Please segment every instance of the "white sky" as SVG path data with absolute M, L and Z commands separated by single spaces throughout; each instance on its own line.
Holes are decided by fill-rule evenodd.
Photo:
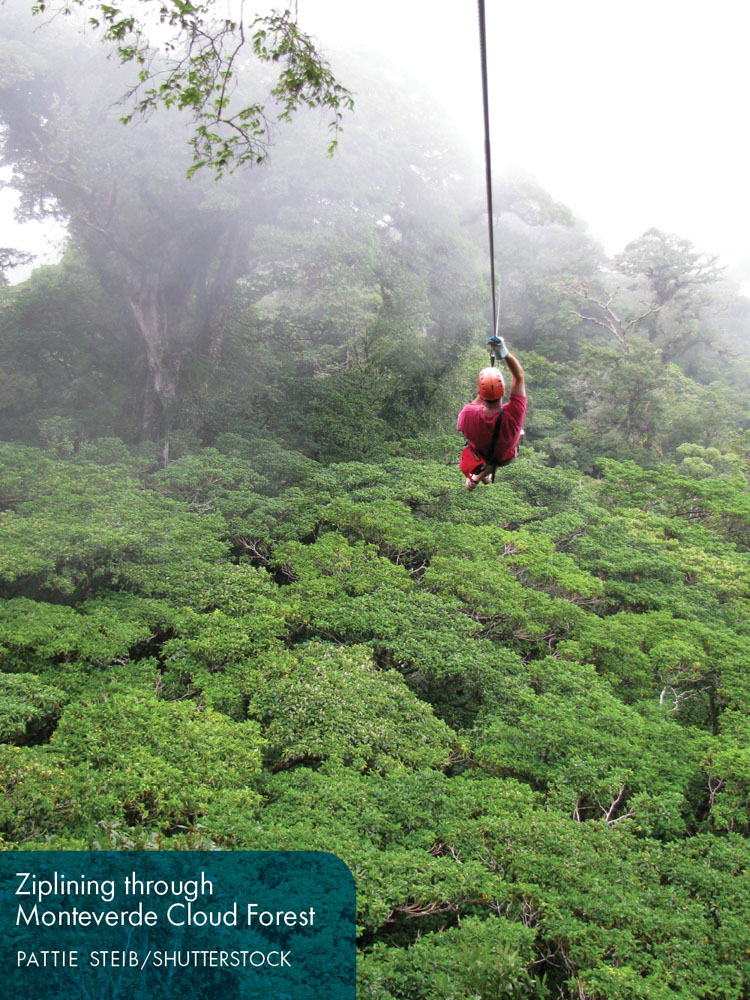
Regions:
M 15 221 L 14 213 L 18 200 L 18 195 L 14 190 L 0 187 L 0 246 L 26 251 L 38 255 L 37 263 L 48 263 L 57 259 L 65 239 L 65 229 L 56 222 L 31 222 L 22 225 Z M 31 268 L 19 268 L 6 274 L 11 283 L 27 277 Z M 0 170 L 0 181 L 9 179 L 11 170 Z
M 718 253 L 734 277 L 750 289 L 750 179 L 749 94 L 750 0 L 551 0 L 486 0 L 493 166 L 497 175 L 507 168 L 530 171 L 555 198 L 568 204 L 612 254 L 652 225 L 689 238 L 699 250 Z M 317 36 L 324 48 L 368 49 L 381 64 L 389 62 L 419 81 L 421 89 L 430 92 L 479 159 L 483 154 L 477 6 L 475 0 L 297 0 L 301 26 Z M 0 244 L 9 245 L 13 234 L 5 224 Z M 262 0 L 253 6 L 258 11 L 281 4 Z
M 719 254 L 738 280 L 750 282 L 750 106 L 750 1 L 743 0 L 486 0 L 493 170 L 520 169 L 531 172 L 556 199 L 567 203 L 612 254 L 653 225 L 690 239 L 700 250 Z M 468 144 L 483 156 L 477 3 L 470 0 L 298 0 L 301 23 L 317 33 L 322 43 L 363 45 L 417 76 L 459 125 Z

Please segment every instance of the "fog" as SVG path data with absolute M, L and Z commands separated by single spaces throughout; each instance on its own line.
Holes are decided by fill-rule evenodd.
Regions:
M 487 19 L 493 162 L 496 175 L 516 170 L 531 173 L 554 197 L 568 205 L 613 254 L 651 225 L 687 237 L 702 251 L 719 254 L 732 276 L 750 291 L 750 249 L 745 236 L 750 226 L 750 199 L 747 194 L 748 160 L 746 133 L 746 42 L 750 27 L 750 6 L 727 0 L 706 7 L 669 0 L 602 3 L 588 0 L 562 5 L 545 0 L 488 5 Z M 385 72 L 396 73 L 434 101 L 436 113 L 445 115 L 446 129 L 459 135 L 463 153 L 480 161 L 483 151 L 477 10 L 475 3 L 419 0 L 351 4 L 350 0 L 299 0 L 300 26 L 315 35 L 335 66 L 341 50 Z M 0 207 L 4 221 L 4 244 L 39 249 L 39 229 L 19 231 L 10 223 L 12 194 L 4 192 Z M 368 93 L 357 93 L 357 107 L 366 108 Z M 254 8 L 260 12 L 273 6 L 259 2 Z M 59 242 L 59 230 L 49 233 Z
M 747 40 L 750 33 L 750 5 L 724 0 L 709 6 L 668 0 L 600 3 L 596 0 L 579 0 L 565 5 L 545 0 L 486 4 L 493 163 L 497 172 L 514 168 L 532 173 L 555 198 L 567 203 L 613 254 L 651 225 L 688 237 L 703 251 L 718 253 L 750 291 L 750 198 L 746 190 L 750 167 L 747 136 Z M 476 3 L 416 0 L 406 4 L 391 0 L 369 5 L 327 0 L 300 4 L 300 19 L 318 34 L 324 45 L 358 47 L 382 64 L 389 62 L 411 75 L 435 99 L 478 159 L 483 151 Z

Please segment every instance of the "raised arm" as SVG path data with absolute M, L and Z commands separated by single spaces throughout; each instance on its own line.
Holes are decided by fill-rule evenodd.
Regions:
M 504 359 L 512 375 L 510 395 L 526 396 L 524 371 L 521 365 L 512 353 L 508 353 Z

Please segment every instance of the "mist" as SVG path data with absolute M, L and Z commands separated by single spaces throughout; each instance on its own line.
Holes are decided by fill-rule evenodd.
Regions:
M 747 191 L 748 154 L 742 124 L 746 116 L 745 40 L 750 32 L 750 13 L 746 6 L 726 0 L 706 11 L 672 1 L 658 4 L 577 2 L 567 6 L 539 1 L 526 4 L 488 5 L 487 24 L 493 160 L 498 170 L 528 172 L 586 223 L 612 254 L 651 226 L 689 237 L 702 251 L 718 254 L 739 283 L 750 281 L 750 256 L 745 235 L 750 224 L 750 198 Z M 300 12 L 325 45 L 359 49 L 374 65 L 394 67 L 431 98 L 461 136 L 464 149 L 478 161 L 483 155 L 478 33 L 475 4 L 439 3 L 385 3 L 369 16 L 360 6 L 355 17 L 345 3 L 314 5 Z
M 710 15 L 671 1 L 654 8 L 643 2 L 628 5 L 579 2 L 567 8 L 548 2 L 490 8 L 487 13 L 493 156 L 496 173 L 527 173 L 585 222 L 611 255 L 651 226 L 687 237 L 704 252 L 718 254 L 732 278 L 744 287 L 750 280 L 750 258 L 745 235 L 750 224 L 750 204 L 746 184 L 748 161 L 743 131 L 745 82 L 743 41 L 750 29 L 747 7 L 726 0 L 713 7 Z M 302 28 L 313 34 L 334 62 L 348 53 L 380 75 L 391 73 L 401 91 L 418 93 L 458 139 L 463 155 L 479 164 L 483 154 L 477 16 L 472 4 L 414 2 L 406 5 L 387 0 L 371 9 L 328 0 L 298 6 Z M 358 108 L 366 109 L 368 93 L 358 92 Z

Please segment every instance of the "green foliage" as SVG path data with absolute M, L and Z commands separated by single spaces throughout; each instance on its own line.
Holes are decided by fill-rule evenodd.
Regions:
M 71 248 L 58 266 L 38 268 L 26 282 L 10 289 L 0 315 L 0 433 L 40 444 L 64 456 L 79 451 L 89 436 L 108 432 L 128 436 L 130 384 L 137 379 L 137 364 L 124 317 L 108 308 L 107 297 L 82 255 Z
M 698 775 L 702 743 L 667 718 L 646 718 L 619 700 L 608 683 L 597 676 L 593 668 L 549 657 L 532 662 L 527 674 L 509 678 L 502 702 L 485 707 L 471 739 L 479 765 L 490 773 L 517 777 L 546 792 L 548 803 L 579 820 L 598 819 L 611 825 L 627 821 L 638 831 L 662 837 L 682 836 L 685 832 L 684 815 L 689 812 L 689 785 Z M 657 745 L 665 748 L 657 757 L 646 749 Z
M 22 847 L 25 843 L 39 841 L 56 836 L 69 836 L 72 829 L 78 830 L 80 822 L 80 792 L 72 778 L 58 760 L 36 749 L 14 746 L 0 746 L 0 836 L 11 847 Z M 89 818 L 84 816 L 84 829 L 89 827 Z M 83 840 L 86 847 L 91 843 L 84 835 Z
M 107 599 L 89 602 L 78 609 L 20 598 L 4 601 L 0 618 L 0 664 L 3 670 L 16 672 L 31 669 L 38 673 L 68 663 L 77 663 L 79 671 L 84 664 L 89 672 L 96 668 L 102 668 L 127 657 L 130 649 L 148 640 L 155 625 L 169 621 L 170 613 L 167 607 L 110 594 Z
M 397 671 L 379 671 L 367 649 L 350 646 L 346 650 L 314 644 L 300 647 L 299 656 L 288 653 L 274 656 L 250 701 L 248 713 L 264 721 L 273 770 L 281 770 L 304 761 L 308 765 L 323 761 L 330 765 L 357 769 L 362 772 L 386 772 L 404 767 L 416 769 L 445 764 L 455 746 L 455 738 L 450 729 L 434 717 L 429 707 L 412 694 Z
M 334 461 L 344 461 L 353 457 L 365 460 L 376 460 L 384 454 L 383 444 L 390 437 L 389 426 L 379 415 L 383 402 L 383 390 L 367 372 L 355 371 L 326 375 L 307 384 L 304 396 L 300 392 L 298 386 L 293 391 L 291 381 L 284 386 L 290 398 L 296 398 L 298 405 L 287 404 L 285 416 L 288 428 L 288 440 L 304 453 L 310 453 L 317 458 L 324 454 Z
M 124 467 L 103 467 L 77 460 L 45 479 L 42 488 L 33 495 L 14 497 L 13 508 L 0 514 L 0 531 L 3 541 L 0 558 L 0 588 L 6 596 L 18 595 L 68 601 L 82 600 L 104 587 L 127 586 L 157 596 L 188 586 L 188 576 L 204 563 L 221 559 L 227 548 L 220 538 L 224 523 L 217 515 L 200 517 L 178 504 L 143 489 Z M 64 509 L 65 521 L 58 515 Z M 10 487 L 23 484 L 16 480 Z
M 159 684 L 161 692 L 168 698 L 192 697 L 239 720 L 245 718 L 248 700 L 262 678 L 253 659 L 255 655 L 268 649 L 280 650 L 279 637 L 284 635 L 287 629 L 285 618 L 269 591 L 261 574 L 244 575 L 243 584 L 260 584 L 253 593 L 243 587 L 241 607 L 232 604 L 229 615 L 217 607 L 208 614 L 198 614 L 190 609 L 182 613 L 175 629 L 176 635 L 164 643 L 162 649 L 164 668 Z
M 257 726 L 250 722 L 235 723 L 209 710 L 200 711 L 194 703 L 169 703 L 146 697 L 122 693 L 101 704 L 79 705 L 79 712 L 66 714 L 54 734 L 50 749 L 68 762 L 67 767 L 88 802 L 84 815 L 126 820 L 129 825 L 194 826 L 202 816 L 215 810 L 249 808 L 259 800 L 253 789 L 262 758 L 263 741 Z
M 750 728 L 746 715 L 742 711 L 733 710 L 725 713 L 722 719 L 722 732 L 710 748 L 704 766 L 709 775 L 708 784 L 710 798 L 712 823 L 719 830 L 735 831 L 747 836 L 750 831 L 750 752 L 747 747 Z
M 245 163 L 258 164 L 265 160 L 273 122 L 290 120 L 300 107 L 323 108 L 333 113 L 330 128 L 337 134 L 345 110 L 353 109 L 351 92 L 338 83 L 310 37 L 300 30 L 290 10 L 257 16 L 245 23 L 242 18 L 215 20 L 210 3 L 174 2 L 160 3 L 156 11 L 162 31 L 170 30 L 169 40 L 155 45 L 149 37 L 148 19 L 109 4 L 79 0 L 57 4 L 52 0 L 41 0 L 32 7 L 34 14 L 60 10 L 69 14 L 76 5 L 83 8 L 89 28 L 100 29 L 102 40 L 110 44 L 122 63 L 135 62 L 138 68 L 137 81 L 128 95 L 133 100 L 133 110 L 121 119 L 127 124 L 135 115 L 147 116 L 158 108 L 187 110 L 194 124 L 192 173 L 208 164 L 220 177 Z M 251 52 L 257 60 L 280 67 L 267 96 L 262 102 L 232 99 L 237 86 L 242 51 Z M 337 146 L 335 136 L 328 152 Z
M 749 902 L 736 876 L 746 868 L 750 809 L 747 750 L 748 564 L 743 539 L 747 479 L 742 454 L 683 447 L 679 461 L 698 458 L 714 471 L 701 479 L 667 465 L 648 471 L 632 463 L 606 462 L 600 480 L 528 460 L 503 469 L 496 486 L 469 498 L 455 470 L 425 456 L 323 466 L 264 438 L 227 435 L 157 471 L 110 442 L 84 457 L 7 445 L 1 482 L 7 596 L 0 630 L 7 745 L 0 748 L 0 831 L 10 846 L 329 850 L 346 860 L 358 882 L 362 995 L 403 998 L 587 996 L 677 1000 L 713 995 L 741 1000 L 749 982 L 744 942 Z M 52 515 L 64 502 L 67 520 Z
M 62 691 L 40 682 L 39 678 L 30 673 L 12 674 L 4 674 L 0 675 L 0 742 L 20 745 L 38 742 L 51 732 L 60 716 L 66 697 Z
M 527 969 L 532 960 L 533 931 L 499 916 L 488 920 L 468 918 L 458 927 L 420 937 L 409 949 L 380 946 L 370 955 L 364 957 L 358 973 L 358 996 L 365 998 L 387 998 L 394 1000 L 419 1000 L 426 995 L 444 1000 L 474 1000 L 477 996 L 490 1000 L 513 1000 L 517 998 L 542 996 Z

